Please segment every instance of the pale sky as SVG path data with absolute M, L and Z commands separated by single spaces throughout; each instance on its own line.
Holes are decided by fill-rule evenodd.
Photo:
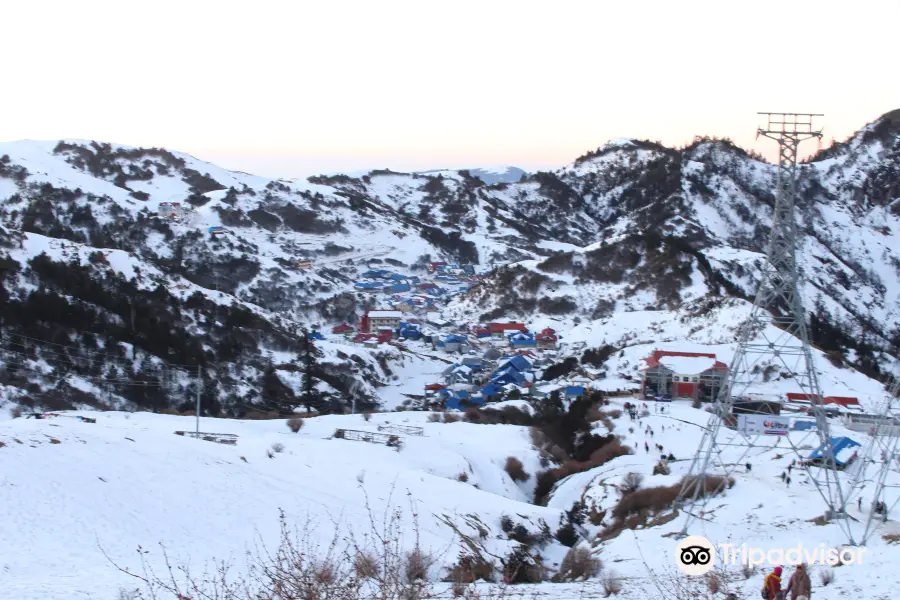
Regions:
M 270 176 L 302 176 L 316 172 L 389 167 L 398 170 L 507 164 L 528 168 L 560 166 L 616 137 L 640 137 L 680 146 L 699 134 L 726 136 L 771 156 L 775 142 L 754 139 L 758 111 L 824 112 L 825 140 L 843 139 L 870 120 L 900 106 L 900 78 L 898 74 L 900 1 L 716 0 L 712 1 L 494 0 L 239 1 L 6 0 L 0 13 L 0 140 L 78 138 L 181 150 L 228 167 Z M 816 151 L 816 142 L 806 142 L 805 152 Z

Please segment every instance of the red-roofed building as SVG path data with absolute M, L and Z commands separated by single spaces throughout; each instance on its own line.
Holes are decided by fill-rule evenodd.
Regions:
M 801 393 L 797 392 L 786 392 L 786 397 L 789 402 L 812 404 L 816 396 L 812 394 Z
M 552 328 L 546 328 L 534 337 L 538 348 L 545 348 L 554 349 L 557 347 L 558 337 Z
M 354 331 L 353 327 L 345 323 L 336 326 L 332 328 L 332 333 L 337 334 L 345 334 Z
M 860 404 L 857 398 L 853 397 L 848 397 L 826 396 L 823 402 L 825 405 L 832 404 L 836 404 L 848 408 L 852 406 L 860 407 Z
M 528 333 L 528 329 L 525 325 L 520 323 L 511 322 L 509 323 L 488 323 L 487 327 L 490 331 L 493 337 L 501 338 L 510 333 L 517 332 Z
M 686 399 L 699 399 L 703 401 L 712 401 L 723 384 L 728 372 L 728 365 L 716 359 L 716 354 L 656 350 L 648 357 L 644 359 L 646 366 L 642 371 L 642 393 L 643 397 L 664 396 Z

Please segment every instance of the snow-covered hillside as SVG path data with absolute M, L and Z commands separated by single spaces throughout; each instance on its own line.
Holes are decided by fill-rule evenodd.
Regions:
M 102 381 L 165 380 L 167 369 L 201 370 L 204 411 L 261 404 L 255 391 L 267 370 L 296 393 L 302 381 L 289 366 L 303 351 L 296 342 L 301 326 L 326 331 L 341 321 L 356 325 L 367 309 L 409 307 L 418 319 L 443 311 L 443 321 L 452 326 L 515 318 L 539 328 L 549 324 L 568 342 L 621 349 L 640 343 L 730 344 L 747 299 L 752 299 L 771 212 L 774 167 L 725 141 L 701 139 L 681 150 L 624 138 L 590 152 L 558 171 L 531 174 L 518 182 L 489 184 L 467 171 L 409 174 L 380 170 L 358 177 L 339 175 L 310 177 L 308 181 L 270 179 L 224 170 L 183 153 L 81 141 L 0 143 L 0 221 L 3 247 L 4 339 L 14 342 L 5 355 L 21 365 L 9 393 L 22 396 L 52 387 L 67 399 L 78 389 L 94 404 L 184 405 L 198 382 L 182 378 L 180 386 L 161 385 L 153 403 L 126 390 L 97 384 Z M 800 169 L 803 289 L 814 343 L 837 365 L 851 366 L 877 379 L 892 364 L 900 334 L 900 243 L 897 211 L 900 131 L 897 113 L 889 113 Z M 334 352 L 324 383 L 336 403 L 354 397 L 372 407 L 392 387 L 399 354 L 389 349 L 369 363 L 347 344 Z M 439 278 L 426 267 L 437 261 L 473 266 L 467 276 Z M 443 364 L 429 358 L 420 365 L 425 372 L 438 373 Z M 33 353 L 45 367 L 41 377 L 33 376 Z M 91 372 L 61 372 L 63 362 Z M 427 383 L 410 371 L 402 379 Z
M 623 578 L 622 598 L 653 598 L 654 577 L 667 581 L 676 540 L 663 536 L 679 529 L 679 520 L 626 530 L 606 541 L 596 538 L 610 527 L 624 477 L 631 472 L 643 475 L 643 488 L 673 485 L 687 470 L 707 414 L 679 402 L 649 407 L 649 415 L 632 422 L 626 414 L 611 420 L 613 431 L 633 453 L 561 480 L 545 507 L 530 504 L 535 477 L 543 467 L 527 426 L 432 422 L 431 413 L 417 412 L 338 416 L 308 418 L 299 433 L 290 433 L 283 420 L 258 422 L 202 418 L 200 431 L 237 434 L 236 447 L 173 435 L 174 430 L 194 430 L 194 419 L 143 413 L 80 413 L 97 419 L 96 424 L 79 421 L 72 412 L 41 420 L 0 420 L 0 497 L 5 513 L 0 525 L 0 560 L 6 597 L 22 600 L 114 599 L 120 589 L 133 589 L 139 583 L 117 571 L 106 557 L 123 567 L 139 569 L 138 546 L 153 569 L 163 569 L 162 543 L 171 560 L 199 572 L 214 559 L 229 560 L 238 571 L 246 567 L 242 553 L 258 544 L 271 549 L 278 541 L 279 509 L 293 528 L 311 524 L 314 540 L 328 545 L 336 526 L 343 536 L 371 532 L 367 500 L 379 526 L 386 509 L 400 509 L 403 548 L 414 546 L 413 512 L 417 513 L 422 547 L 438 558 L 431 576 L 440 578 L 457 559 L 462 544 L 443 520 L 448 517 L 464 534 L 480 540 L 486 553 L 504 557 L 516 545 L 503 531 L 501 518 L 505 515 L 536 533 L 544 521 L 554 534 L 574 502 L 584 503 L 586 545 L 604 562 L 603 573 Z M 711 505 L 715 518 L 697 523 L 697 533 L 717 543 L 748 544 L 764 548 L 795 545 L 839 547 L 844 543 L 837 525 L 819 526 L 811 522 L 824 510 L 816 491 L 798 468 L 789 487 L 778 477 L 794 457 L 784 444 L 765 439 L 748 459 L 754 469 L 735 473 L 736 484 Z M 836 600 L 851 592 L 863 598 L 889 598 L 889 567 L 900 558 L 900 550 L 881 539 L 900 530 L 892 519 L 873 537 L 864 565 L 838 567 L 835 582 L 823 589 L 814 573 L 816 597 Z M 398 451 L 383 445 L 331 438 L 337 428 L 377 432 L 389 425 L 423 427 L 423 436 L 401 434 L 404 446 Z M 548 584 L 528 589 L 547 597 L 570 599 L 601 596 L 601 583 L 594 581 L 584 585 Z M 739 565 L 730 567 L 727 587 L 741 598 L 754 597 L 763 574 L 743 579 Z M 540 551 L 552 575 L 567 549 L 554 540 Z M 516 484 L 503 469 L 509 455 L 520 459 L 530 480 Z M 814 448 L 815 433 L 794 432 L 791 441 L 801 448 Z M 670 475 L 651 474 L 662 454 L 673 454 Z M 865 444 L 867 437 L 835 426 L 835 434 L 849 434 Z M 852 496 L 851 517 L 865 519 Z M 612 403 L 606 410 L 621 409 L 626 398 Z M 900 473 L 890 472 L 889 483 L 900 483 Z M 597 421 L 594 431 L 606 434 L 606 427 Z M 863 506 L 870 500 L 862 490 Z

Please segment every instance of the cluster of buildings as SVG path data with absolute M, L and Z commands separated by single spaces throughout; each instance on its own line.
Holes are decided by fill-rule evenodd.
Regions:
M 411 276 L 384 269 L 374 269 L 364 272 L 354 286 L 357 291 L 375 294 L 385 294 L 389 295 L 385 302 L 392 309 L 406 313 L 437 310 L 441 302 L 445 301 L 451 296 L 468 290 L 481 276 L 476 274 L 474 265 L 459 265 L 442 262 L 433 262 L 428 265 L 429 276 L 424 280 L 417 276 Z
M 503 400 L 513 395 L 517 397 L 545 398 L 556 390 L 567 400 L 573 400 L 587 394 L 587 380 L 574 379 L 570 385 L 541 384 L 538 379 L 538 370 L 548 364 L 549 359 L 539 357 L 532 352 L 520 350 L 514 353 L 502 355 L 495 359 L 485 357 L 492 354 L 486 351 L 485 356 L 465 356 L 442 373 L 443 383 L 433 383 L 425 386 L 425 397 L 434 398 L 450 409 L 460 409 Z
M 645 364 L 641 374 L 641 397 L 653 400 L 699 400 L 703 402 L 712 402 L 726 383 L 729 371 L 728 365 L 716 359 L 716 354 L 657 350 L 644 360 Z M 806 413 L 812 408 L 814 398 L 811 394 L 788 392 L 783 397 L 750 393 L 735 401 L 736 409 L 743 407 L 750 412 L 760 412 L 780 414 L 782 410 L 787 412 Z M 820 400 L 826 411 L 836 413 L 850 411 L 862 411 L 858 398 L 843 396 L 825 396 Z

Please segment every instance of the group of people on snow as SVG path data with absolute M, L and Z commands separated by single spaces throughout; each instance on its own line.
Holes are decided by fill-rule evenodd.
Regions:
M 809 600 L 811 593 L 811 583 L 807 568 L 805 564 L 799 564 L 790 578 L 788 582 L 787 587 L 782 590 L 781 583 L 782 567 L 778 566 L 771 573 L 766 576 L 761 594 L 763 600 L 785 600 L 788 594 L 790 594 L 790 600 Z

